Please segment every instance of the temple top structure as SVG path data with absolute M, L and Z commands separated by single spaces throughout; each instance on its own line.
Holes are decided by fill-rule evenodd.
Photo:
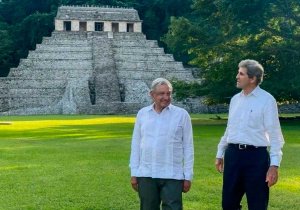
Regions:
M 55 31 L 92 31 L 115 32 L 141 32 L 141 24 L 142 22 L 139 17 L 138 13 L 135 9 L 129 8 L 110 7 L 106 6 L 102 7 L 90 6 L 60 6 L 58 9 L 57 15 L 55 19 Z

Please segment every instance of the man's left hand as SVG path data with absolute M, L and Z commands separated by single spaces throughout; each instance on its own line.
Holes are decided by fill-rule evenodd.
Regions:
M 189 191 L 191 187 L 191 181 L 187 180 L 184 180 L 183 183 L 183 192 L 185 193 Z
M 137 192 L 138 192 L 138 182 L 136 177 L 132 176 L 131 179 L 131 184 L 133 189 Z
M 268 187 L 270 187 L 276 184 L 278 179 L 278 167 L 276 166 L 270 166 L 267 173 L 266 178 L 266 182 L 268 182 Z

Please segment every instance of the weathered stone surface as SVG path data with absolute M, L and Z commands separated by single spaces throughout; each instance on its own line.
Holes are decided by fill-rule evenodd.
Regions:
M 181 62 L 176 62 L 172 55 L 164 53 L 163 49 L 158 46 L 157 41 L 147 40 L 143 33 L 108 32 L 54 31 L 51 37 L 45 37 L 41 44 L 37 45 L 36 50 L 30 52 L 27 58 L 21 60 L 18 68 L 12 68 L 7 78 L 0 78 L 0 113 L 5 114 L 78 114 L 134 113 L 142 107 L 152 102 L 149 96 L 149 88 L 151 83 L 155 78 L 160 77 L 189 81 L 195 81 L 191 71 L 184 68 Z
M 300 103 L 295 103 L 293 104 L 284 104 L 279 106 L 279 113 L 299 113 L 300 111 Z
M 58 19 L 69 20 L 75 20 L 81 17 L 85 20 L 91 20 L 106 21 L 110 20 L 119 21 L 140 21 L 137 11 L 133 9 L 127 8 L 116 8 L 106 7 L 108 8 L 102 7 L 81 7 L 65 6 L 61 6 L 58 11 L 56 18 Z

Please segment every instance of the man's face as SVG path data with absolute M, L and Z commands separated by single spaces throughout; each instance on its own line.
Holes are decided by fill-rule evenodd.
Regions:
M 164 84 L 162 85 L 158 85 L 151 93 L 151 95 L 156 107 L 159 109 L 162 109 L 168 106 L 171 102 L 171 91 L 170 91 L 168 86 Z
M 254 83 L 255 85 L 255 78 L 249 78 L 248 74 L 247 73 L 247 69 L 243 67 L 240 67 L 238 70 L 237 77 L 236 75 L 237 82 L 236 86 L 238 87 L 236 88 L 246 89 L 253 86 Z

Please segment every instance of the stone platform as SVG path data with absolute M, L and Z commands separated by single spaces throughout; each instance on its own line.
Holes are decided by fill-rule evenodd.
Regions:
M 191 71 L 184 68 L 181 62 L 176 62 L 172 55 L 164 53 L 163 49 L 158 46 L 157 41 L 147 40 L 143 33 L 101 32 L 92 32 L 54 31 L 51 37 L 45 37 L 42 42 L 36 46 L 36 50 L 30 51 L 27 58 L 21 60 L 18 68 L 12 68 L 8 77 L 0 79 L 0 111 L 2 115 L 52 114 L 93 114 L 134 113 L 142 107 L 151 103 L 150 97 L 148 95 L 150 83 L 156 78 L 160 77 L 188 81 L 194 81 Z

